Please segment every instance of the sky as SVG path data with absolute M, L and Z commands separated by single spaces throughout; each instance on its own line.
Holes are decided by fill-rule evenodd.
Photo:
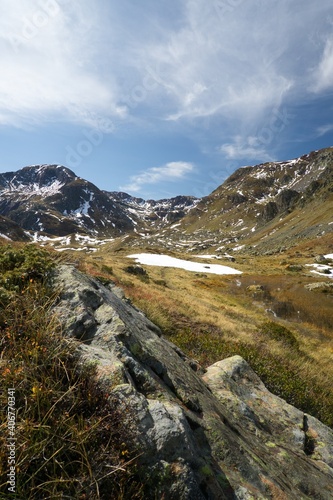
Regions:
M 64 164 L 78 175 L 109 191 L 124 191 L 136 197 L 159 199 L 183 194 L 201 197 L 209 194 L 240 166 L 291 159 L 321 148 L 333 146 L 333 0 L 209 0 L 90 0 L 0 0 L 0 151 L 0 172 L 15 171 L 27 165 Z

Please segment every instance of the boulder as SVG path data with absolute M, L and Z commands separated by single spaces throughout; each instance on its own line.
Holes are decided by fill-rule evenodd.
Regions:
M 333 469 L 333 451 L 332 430 L 313 417 L 305 414 L 269 391 L 244 359 L 238 356 L 233 357 L 217 362 L 207 369 L 204 379 L 218 399 L 226 404 L 229 410 L 235 415 L 243 414 L 243 426 L 255 433 L 267 447 L 274 448 L 277 455 L 292 455 L 304 453 L 320 463 L 323 462 Z M 309 439 L 313 445 L 309 450 Z
M 327 262 L 327 260 L 324 255 L 317 255 L 314 260 L 315 260 L 316 263 L 322 264 L 326 264 Z
M 288 264 L 285 269 L 288 271 L 293 272 L 299 272 L 303 270 L 304 269 L 302 265 L 296 264 Z

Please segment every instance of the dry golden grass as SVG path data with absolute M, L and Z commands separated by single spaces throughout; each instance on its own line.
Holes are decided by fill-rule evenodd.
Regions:
M 306 273 L 289 273 L 281 260 L 287 256 L 239 256 L 232 265 L 245 273 L 237 276 L 221 276 L 189 272 L 184 270 L 151 266 L 142 266 L 148 271 L 148 277 L 136 276 L 125 271 L 126 267 L 133 262 L 125 256 L 134 252 L 122 250 L 113 253 L 110 248 L 105 248 L 97 254 L 81 257 L 81 265 L 84 270 L 115 282 L 124 289 L 127 297 L 161 328 L 166 336 L 203 365 L 207 366 L 230 355 L 239 354 L 249 361 L 252 366 L 270 389 L 305 411 L 317 416 L 329 425 L 333 425 L 333 397 L 331 387 L 333 372 L 333 344 L 331 324 L 332 318 L 331 307 L 333 296 L 311 293 L 304 288 L 304 284 L 317 280 Z M 288 255 L 297 264 L 309 262 L 308 258 L 299 252 Z M 247 287 L 253 284 L 263 285 L 263 292 L 256 295 L 248 291 Z M 278 310 L 281 317 L 277 318 L 266 309 Z M 189 255 L 174 255 L 178 257 L 192 259 Z M 284 327 L 286 333 L 279 337 L 279 333 Z M 290 338 L 296 339 L 294 343 L 290 343 Z
M 16 498 L 29 500 L 52 498 L 71 498 L 99 500 L 105 499 L 146 498 L 143 481 L 138 473 L 134 458 L 140 454 L 130 439 L 131 431 L 115 398 L 106 394 L 97 385 L 94 366 L 83 368 L 76 355 L 77 341 L 63 337 L 59 321 L 52 313 L 52 306 L 57 297 L 51 285 L 51 279 L 54 260 L 49 253 L 34 245 L 0 244 L 0 373 L 1 381 L 0 402 L 4 410 L 0 414 L 0 498 Z M 9 455 L 8 436 L 15 440 L 15 461 L 11 456 L 10 463 L 16 474 L 15 494 L 8 490 Z M 14 399 L 9 412 L 9 395 Z M 14 413 L 16 425 L 12 424 Z

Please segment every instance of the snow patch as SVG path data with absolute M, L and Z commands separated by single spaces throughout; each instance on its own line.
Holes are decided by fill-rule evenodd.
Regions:
M 6 235 L 2 233 L 0 233 L 0 237 L 10 241 L 12 241 L 11 238 L 10 238 Z
M 59 181 L 60 180 L 56 180 L 47 186 L 41 186 L 37 183 L 27 185 L 22 183 L 15 184 L 11 182 L 6 189 L 2 190 L 2 194 L 6 194 L 15 192 L 25 196 L 29 198 L 32 196 L 41 196 L 45 197 L 54 195 L 60 192 L 60 190 L 64 184 Z
M 244 245 L 240 245 L 233 248 L 234 251 L 238 251 L 244 248 L 246 246 Z
M 314 269 L 309 272 L 328 278 L 333 278 L 333 267 L 329 265 L 323 264 L 306 264 L 307 267 L 313 267 Z M 333 259 L 333 254 L 327 254 L 326 253 L 325 258 L 329 259 Z
M 153 254 L 143 253 L 141 254 L 137 254 L 129 255 L 128 258 L 134 259 L 141 264 L 158 266 L 165 267 L 169 267 L 178 268 L 194 272 L 199 272 L 215 274 L 219 275 L 242 274 L 242 272 L 228 266 L 224 266 L 215 264 L 211 265 L 207 265 L 191 261 L 176 258 L 161 254 Z
M 194 255 L 195 258 L 210 259 L 221 259 L 221 256 L 215 255 Z
M 60 252 L 65 251 L 79 251 L 92 252 L 96 252 L 97 250 L 96 248 L 88 247 L 83 247 L 75 248 L 69 247 L 66 247 L 62 248 L 57 248 L 56 250 Z

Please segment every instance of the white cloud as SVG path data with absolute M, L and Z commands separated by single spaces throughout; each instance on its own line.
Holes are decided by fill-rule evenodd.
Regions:
M 246 138 L 260 127 L 272 109 L 279 108 L 287 99 L 303 103 L 312 84 L 318 93 L 329 89 L 333 81 L 333 43 L 330 20 L 332 9 L 331 0 L 321 0 L 320 4 L 309 0 L 262 0 L 240 1 L 172 0 L 162 3 L 146 0 L 137 5 L 131 0 L 66 1 L 62 0 L 0 0 L 1 15 L 0 24 L 0 123 L 26 127 L 54 121 L 69 121 L 94 127 L 102 120 L 111 120 L 114 128 L 118 121 L 128 121 L 135 127 L 150 125 L 153 117 L 162 126 L 162 120 L 168 120 L 167 127 L 183 123 L 190 126 L 205 118 L 219 118 L 222 130 L 211 129 L 212 134 L 220 135 L 228 129 L 228 137 L 240 134 Z
M 120 190 L 132 192 L 139 192 L 145 184 L 156 184 L 165 181 L 175 181 L 184 178 L 188 174 L 194 171 L 195 168 L 193 164 L 188 162 L 176 161 L 178 162 L 171 162 L 159 167 L 153 167 L 145 171 L 131 177 L 128 185 L 120 187 Z
M 313 76 L 309 70 L 318 60 L 323 47 L 323 33 L 331 33 L 332 0 L 324 0 L 315 4 L 309 0 L 265 0 L 207 2 L 203 0 L 184 0 L 180 21 L 163 27 L 160 33 L 151 29 L 146 39 L 141 37 L 133 53 L 129 49 L 132 65 L 137 71 L 137 84 L 143 86 L 148 67 L 154 76 L 151 87 L 145 94 L 144 107 L 150 107 L 156 115 L 174 123 L 200 127 L 202 120 L 211 118 L 219 120 L 219 130 L 211 128 L 212 134 L 221 135 L 227 131 L 229 137 L 241 133 L 245 139 L 263 126 L 272 111 L 287 105 L 304 104 L 309 96 L 309 89 Z M 129 110 L 130 114 L 140 112 L 140 106 Z M 222 13 L 218 6 L 227 6 Z
M 262 162 L 267 161 L 273 161 L 272 157 L 266 150 L 266 149 L 259 139 L 251 136 L 245 139 L 240 136 L 235 136 L 233 142 L 224 144 L 219 148 L 220 152 L 224 154 L 227 159 L 238 160 L 248 159 L 249 160 L 258 160 Z
M 14 3 L 7 0 L 0 0 L 2 14 L 0 22 L 0 60 L 1 68 L 0 91 L 0 123 L 26 127 L 51 121 L 64 120 L 93 126 L 97 115 L 100 120 L 112 117 L 123 118 L 126 109 L 118 104 L 115 83 L 110 79 L 106 82 L 96 70 L 95 59 L 97 55 L 97 44 L 95 38 L 95 31 L 101 19 L 99 10 L 90 8 L 88 2 L 83 2 L 77 5 L 59 0 L 41 0 L 37 2 L 18 0 Z
M 147 58 L 155 69 L 160 84 L 160 90 L 169 101 L 169 119 L 193 118 L 218 115 L 246 120 L 256 118 L 270 108 L 278 106 L 283 98 L 293 86 L 293 76 L 281 70 L 279 60 L 287 46 L 289 22 L 283 27 L 282 21 L 288 21 L 288 12 L 282 12 L 283 18 L 279 24 L 280 30 L 276 31 L 276 19 L 269 17 L 266 9 L 257 9 L 257 2 L 247 3 L 241 2 L 222 18 L 218 16 L 213 4 L 201 0 L 185 2 L 187 7 L 182 28 L 176 31 L 170 31 L 168 40 L 163 40 L 161 44 L 155 40 L 149 44 L 142 44 L 137 63 L 142 67 L 146 67 L 142 62 Z
M 326 124 L 328 125 L 324 125 L 317 128 L 317 134 L 319 137 L 323 136 L 329 132 L 333 130 L 333 124 Z
M 327 38 L 321 60 L 318 66 L 314 72 L 314 83 L 313 90 L 316 92 L 321 92 L 333 88 L 333 37 L 331 36 L 328 40 Z

